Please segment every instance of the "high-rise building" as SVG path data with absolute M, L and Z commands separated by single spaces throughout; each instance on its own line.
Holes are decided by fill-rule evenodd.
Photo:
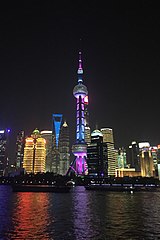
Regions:
M 154 168 L 153 164 L 153 160 L 150 148 L 150 144 L 147 142 L 142 142 L 140 143 L 139 144 L 139 154 L 140 158 L 141 172 L 141 176 L 144 177 L 153 177 L 153 172 Z
M 158 145 L 157 148 L 157 157 L 158 171 L 158 177 L 160 181 L 160 145 Z
M 130 144 L 128 151 L 129 149 L 128 153 L 128 157 L 127 157 L 129 165 L 130 165 L 130 168 L 135 168 L 136 171 L 140 171 L 140 163 L 139 150 L 139 146 L 137 142 L 136 141 L 132 141 L 131 146 Z
M 88 103 L 88 97 L 87 95 L 84 99 L 84 119 L 85 133 L 85 140 L 86 144 L 90 144 L 91 142 L 91 130 L 89 124 L 89 118 Z
M 108 176 L 115 176 L 116 164 L 116 152 L 114 147 L 113 130 L 110 128 L 102 128 L 100 129 L 103 135 L 103 142 L 107 144 L 107 149 L 108 165 Z
M 125 168 L 127 167 L 126 156 L 126 150 L 122 147 L 123 148 L 119 148 L 118 151 L 118 157 L 117 155 L 118 160 L 117 158 L 118 162 L 117 160 L 118 165 L 118 167 L 117 165 L 118 169 Z
M 88 171 L 88 175 L 89 177 L 98 178 L 107 177 L 108 173 L 108 169 L 107 154 L 107 147 L 106 143 L 103 142 L 103 135 L 100 131 L 96 129 L 91 134 L 91 142 L 87 147 L 87 157 Z
M 16 165 L 16 169 L 22 169 L 23 165 L 24 148 L 25 142 L 25 133 L 24 131 L 20 131 L 17 135 L 16 144 L 16 160 L 15 158 Z
M 42 138 L 43 137 L 46 141 L 46 166 L 45 168 L 46 172 L 51 172 L 52 170 L 52 142 L 53 144 L 52 135 L 52 130 L 44 130 L 40 132 Z
M 158 161 L 157 156 L 158 150 L 157 146 L 151 146 L 150 148 L 153 160 L 154 170 L 154 176 L 157 177 L 158 177 Z
M 39 130 L 35 129 L 32 134 L 31 137 L 27 137 L 25 143 L 24 153 L 23 164 L 23 168 L 25 169 L 26 173 L 32 173 L 45 172 L 45 165 L 46 155 L 46 151 L 45 144 L 46 146 L 46 141 L 45 139 L 41 137 Z
M 67 124 L 65 120 L 63 124 L 61 127 L 59 141 L 59 151 L 60 155 L 59 166 L 59 174 L 62 175 L 66 175 L 67 172 L 69 168 L 70 164 L 70 150 L 69 133 L 69 129 Z
M 88 91 L 86 86 L 83 83 L 83 70 L 82 65 L 81 52 L 79 52 L 79 57 L 78 76 L 78 84 L 74 87 L 73 92 L 73 94 L 76 99 L 76 141 L 74 145 L 73 143 L 72 150 L 72 151 L 75 157 L 75 159 L 72 163 L 69 170 L 74 169 L 75 173 L 78 175 L 83 175 L 87 174 L 87 164 L 86 160 L 87 152 L 87 145 L 85 141 L 85 125 L 84 106 L 84 98 L 88 95 Z M 69 171 L 66 173 L 69 174 Z
M 0 176 L 4 176 L 7 175 L 7 170 L 9 162 L 8 155 L 8 150 L 9 134 L 10 130 L 8 129 L 4 130 L 0 130 Z
M 52 146 L 52 158 L 51 171 L 55 173 L 55 174 L 59 173 L 59 163 L 60 159 L 59 146 L 59 142 L 60 130 L 61 128 L 63 115 L 61 114 L 52 114 L 53 127 L 52 132 L 53 136 L 52 141 L 53 139 Z
M 56 149 L 57 147 L 58 149 L 59 138 L 61 125 L 62 123 L 62 116 L 64 115 L 60 114 L 52 114 L 53 126 L 53 133 L 55 136 Z
M 85 126 L 85 141 L 87 145 L 91 143 L 91 130 L 89 126 Z

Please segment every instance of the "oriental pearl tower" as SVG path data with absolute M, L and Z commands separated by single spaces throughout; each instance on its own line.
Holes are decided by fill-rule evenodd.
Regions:
M 87 174 L 87 164 L 86 160 L 87 152 L 87 145 L 85 141 L 85 125 L 84 106 L 84 98 L 88 95 L 88 91 L 86 86 L 83 83 L 83 77 L 82 79 L 83 74 L 82 61 L 81 56 L 81 52 L 79 52 L 79 62 L 77 74 L 78 74 L 78 84 L 74 87 L 73 92 L 73 94 L 76 99 L 76 141 L 74 145 L 73 143 L 72 150 L 73 155 L 74 153 L 75 158 L 70 167 L 70 171 L 72 169 L 78 175 L 83 175 Z

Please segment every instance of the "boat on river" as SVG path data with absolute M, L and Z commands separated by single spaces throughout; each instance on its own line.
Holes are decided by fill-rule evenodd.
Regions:
M 47 192 L 62 193 L 66 193 L 70 192 L 71 188 L 71 186 L 65 185 L 42 185 L 26 184 L 12 184 L 12 188 L 13 192 Z

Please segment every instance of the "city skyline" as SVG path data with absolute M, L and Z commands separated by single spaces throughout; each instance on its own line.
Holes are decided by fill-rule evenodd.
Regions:
M 72 90 L 76 83 L 77 77 L 77 60 L 79 49 L 82 53 L 84 74 L 84 80 L 89 92 L 89 108 L 91 129 L 108 127 L 113 129 L 115 144 L 116 148 L 129 145 L 134 140 L 139 142 L 147 141 L 154 145 L 158 145 L 160 132 L 158 107 L 159 103 L 157 82 L 160 76 L 159 65 L 159 25 L 160 21 L 156 4 L 147 1 L 136 3 L 121 2 L 107 3 L 107 8 L 95 1 L 80 4 L 64 2 L 59 4 L 39 3 L 15 4 L 8 6 L 4 3 L 1 9 L 1 52 L 0 61 L 1 69 L 0 73 L 1 83 L 1 102 L 0 129 L 10 128 L 15 143 L 16 136 L 20 130 L 24 130 L 28 136 L 36 127 L 40 130 L 51 129 L 52 125 L 51 117 L 53 113 L 63 113 L 70 129 L 72 144 L 75 140 L 75 100 L 72 94 Z

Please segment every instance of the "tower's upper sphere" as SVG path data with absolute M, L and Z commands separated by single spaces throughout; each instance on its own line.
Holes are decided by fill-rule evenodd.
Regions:
M 73 94 L 77 99 L 80 95 L 81 96 L 84 98 L 87 94 L 88 96 L 88 91 L 86 86 L 81 83 L 80 83 L 76 85 L 73 90 Z

